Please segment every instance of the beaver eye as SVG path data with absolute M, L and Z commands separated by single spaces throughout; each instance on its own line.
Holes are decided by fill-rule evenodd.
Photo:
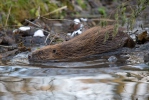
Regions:
M 56 50 L 55 49 L 51 52 L 56 53 Z

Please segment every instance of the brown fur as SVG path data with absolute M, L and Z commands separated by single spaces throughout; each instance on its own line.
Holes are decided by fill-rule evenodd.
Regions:
M 142 32 L 142 33 L 137 35 L 136 38 L 136 43 L 139 44 L 143 44 L 148 41 L 149 41 L 149 39 L 147 31 L 146 31 Z
M 64 59 L 69 59 L 80 58 L 91 55 L 96 54 L 98 54 L 119 48 L 124 46 L 133 47 L 134 47 L 135 43 L 134 42 L 129 36 L 129 35 L 123 32 L 119 29 L 117 34 L 114 38 L 113 35 L 112 37 L 114 28 L 113 26 L 106 26 L 105 28 L 97 27 L 90 28 L 80 35 L 68 41 L 58 44 L 54 45 L 50 45 L 42 48 L 34 52 L 29 56 L 29 60 L 32 61 L 46 61 Z M 105 33 L 108 32 L 109 36 L 108 41 L 107 39 L 104 43 Z

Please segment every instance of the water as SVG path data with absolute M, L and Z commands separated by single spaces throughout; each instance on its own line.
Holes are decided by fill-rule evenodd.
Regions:
M 105 54 L 107 55 L 93 56 L 84 60 L 74 61 L 50 62 L 46 64 L 36 65 L 30 65 L 27 58 L 27 53 L 22 53 L 15 56 L 11 61 L 7 63 L 9 65 L 4 66 L 0 66 L 0 100 L 148 100 L 149 96 L 149 89 L 148 81 L 149 83 L 149 78 L 148 66 L 144 63 L 140 64 L 128 64 L 128 55 L 122 54 L 115 55 L 112 51 L 112 53 L 107 53 Z M 118 60 L 115 62 L 109 62 L 109 58 L 116 58 Z
M 38 68 L 17 69 L 19 70 L 5 73 L 6 74 L 1 75 L 0 80 L 0 100 L 28 100 L 26 99 L 32 100 L 30 99 L 37 100 L 136 100 L 137 98 L 140 100 L 148 100 L 149 91 L 148 89 L 149 87 L 148 82 L 149 78 L 147 75 L 149 74 L 145 71 L 133 71 L 133 73 L 130 72 L 132 71 L 123 71 L 118 68 L 85 68 L 87 69 L 81 68 L 46 68 L 42 69 Z

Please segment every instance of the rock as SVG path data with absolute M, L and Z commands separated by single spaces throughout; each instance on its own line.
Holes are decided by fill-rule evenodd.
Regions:
M 44 37 L 45 36 L 43 32 L 43 30 L 37 30 L 36 32 L 35 30 L 34 37 L 39 36 L 40 37 Z
M 143 58 L 143 59 L 145 63 L 148 62 L 149 62 L 149 52 L 145 54 Z
M 28 26 L 24 27 L 20 27 L 19 30 L 24 31 L 30 30 L 32 28 Z
M 111 63 L 115 63 L 117 60 L 118 59 L 114 56 L 110 56 L 108 59 L 109 62 Z

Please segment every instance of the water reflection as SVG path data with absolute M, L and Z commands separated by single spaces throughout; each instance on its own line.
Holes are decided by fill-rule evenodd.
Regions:
M 142 100 L 148 100 L 149 94 L 148 76 L 145 72 L 141 71 L 135 73 L 131 73 L 131 71 L 126 70 L 128 71 L 121 70 L 117 67 L 113 68 L 63 68 L 46 68 L 24 67 L 23 68 L 11 66 L 11 71 L 10 69 L 9 71 L 10 67 L 9 65 L 8 68 L 4 67 L 0 67 L 2 68 L 6 68 L 6 69 L 5 73 L 1 73 L 0 82 L 0 100 L 33 100 L 137 100 L 135 99 Z M 143 78 L 133 79 L 137 77 L 134 75 L 139 75 Z M 141 79 L 142 79 L 142 81 L 145 76 L 146 75 L 146 81 L 142 82 Z M 142 77 L 142 72 L 143 74 L 144 72 L 144 77 Z M 3 71 L 5 70 L 0 70 Z

